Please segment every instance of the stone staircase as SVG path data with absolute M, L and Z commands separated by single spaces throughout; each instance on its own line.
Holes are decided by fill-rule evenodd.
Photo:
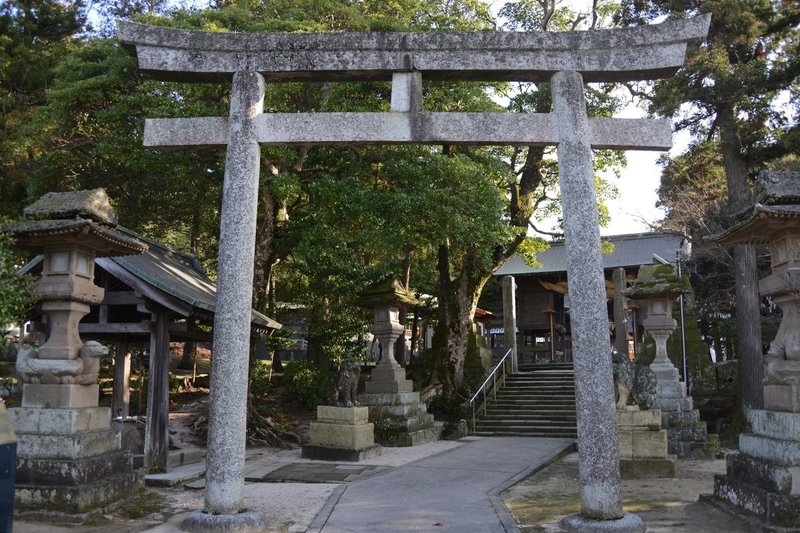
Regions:
M 576 414 L 574 384 L 574 371 L 571 363 L 552 363 L 554 364 L 520 365 L 519 372 L 508 376 L 504 387 L 498 389 L 495 400 L 490 398 L 485 415 L 482 410 L 477 421 L 474 434 L 482 436 L 502 435 L 507 436 L 556 437 L 576 438 Z

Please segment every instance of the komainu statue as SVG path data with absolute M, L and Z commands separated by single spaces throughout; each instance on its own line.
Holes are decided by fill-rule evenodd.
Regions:
M 618 399 L 616 406 L 619 410 L 627 409 L 630 398 L 634 404 L 643 410 L 648 410 L 653 404 L 657 391 L 657 381 L 654 374 L 648 365 L 636 363 L 628 358 L 627 354 L 621 354 L 617 352 L 612 352 L 612 358 L 614 373 L 614 378 Z
M 24 343 L 18 353 L 16 367 L 18 378 L 22 383 L 45 384 L 69 384 L 88 385 L 96 383 L 100 365 L 100 358 L 108 353 L 108 348 L 95 341 L 89 341 L 83 344 L 76 359 L 39 359 L 36 348 L 30 344 Z
M 339 369 L 338 376 L 334 384 L 333 393 L 331 400 L 331 404 L 341 407 L 351 407 L 358 406 L 357 395 L 357 390 L 361 369 L 360 363 L 354 359 L 346 359 L 341 365 Z

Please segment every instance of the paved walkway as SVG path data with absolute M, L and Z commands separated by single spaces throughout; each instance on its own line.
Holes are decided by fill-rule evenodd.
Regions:
M 572 446 L 573 440 L 520 437 L 486 437 L 474 439 L 457 448 L 362 479 L 355 480 L 337 489 L 307 531 L 325 533 L 383 533 L 425 531 L 470 533 L 514 532 L 519 530 L 497 495 L 508 487 L 546 465 L 565 450 Z

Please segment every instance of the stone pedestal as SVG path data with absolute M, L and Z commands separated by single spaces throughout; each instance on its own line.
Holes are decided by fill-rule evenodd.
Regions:
M 310 442 L 302 447 L 302 456 L 307 458 L 323 460 L 356 462 L 381 455 L 381 446 L 376 444 L 374 440 L 374 425 L 368 422 L 369 414 L 369 409 L 365 407 L 351 407 L 317 406 L 317 421 L 310 423 Z
M 131 455 L 121 449 L 120 436 L 110 428 L 111 409 L 98 406 L 98 385 L 38 384 L 24 384 L 21 407 L 9 409 L 9 417 L 17 435 L 18 446 L 16 488 L 16 506 L 19 511 L 52 511 L 70 514 L 79 514 L 130 496 L 144 488 L 142 473 L 133 472 Z
M 714 495 L 717 499 L 754 515 L 771 528 L 786 528 L 793 531 L 800 530 L 800 412 L 783 412 L 767 410 L 752 410 L 747 414 L 753 433 L 742 434 L 739 441 L 740 453 L 728 455 L 726 475 L 715 475 Z
M 618 410 L 616 414 L 617 431 L 620 453 L 620 469 L 622 478 L 675 477 L 677 460 L 675 454 L 668 454 L 667 431 L 661 428 L 661 414 L 659 410 L 643 410 L 634 409 Z
M 670 315 L 654 315 L 642 322 L 646 330 L 656 341 L 656 358 L 650 366 L 657 380 L 657 392 L 653 408 L 661 411 L 661 423 L 668 433 L 668 452 L 682 458 L 712 458 L 719 452 L 719 442 L 717 437 L 709 438 L 705 421 L 700 420 L 699 411 L 693 408 L 693 399 L 686 394 L 685 383 L 680 381 L 678 370 L 667 357 L 666 342 L 676 326 L 675 320 Z

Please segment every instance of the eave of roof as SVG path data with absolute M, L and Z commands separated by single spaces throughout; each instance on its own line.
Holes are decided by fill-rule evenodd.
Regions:
M 682 236 L 676 234 L 651 232 L 647 233 L 618 235 L 603 237 L 604 241 L 612 242 L 615 246 L 614 253 L 602 255 L 603 265 L 605 270 L 622 267 L 635 267 L 656 262 L 654 255 L 673 263 L 675 259 L 675 252 L 682 249 Z M 515 253 L 495 274 L 496 276 L 515 275 L 533 275 L 567 273 L 565 242 L 555 242 L 550 244 L 550 248 L 537 254 L 537 260 L 541 263 L 541 267 L 536 268 L 529 266 Z

